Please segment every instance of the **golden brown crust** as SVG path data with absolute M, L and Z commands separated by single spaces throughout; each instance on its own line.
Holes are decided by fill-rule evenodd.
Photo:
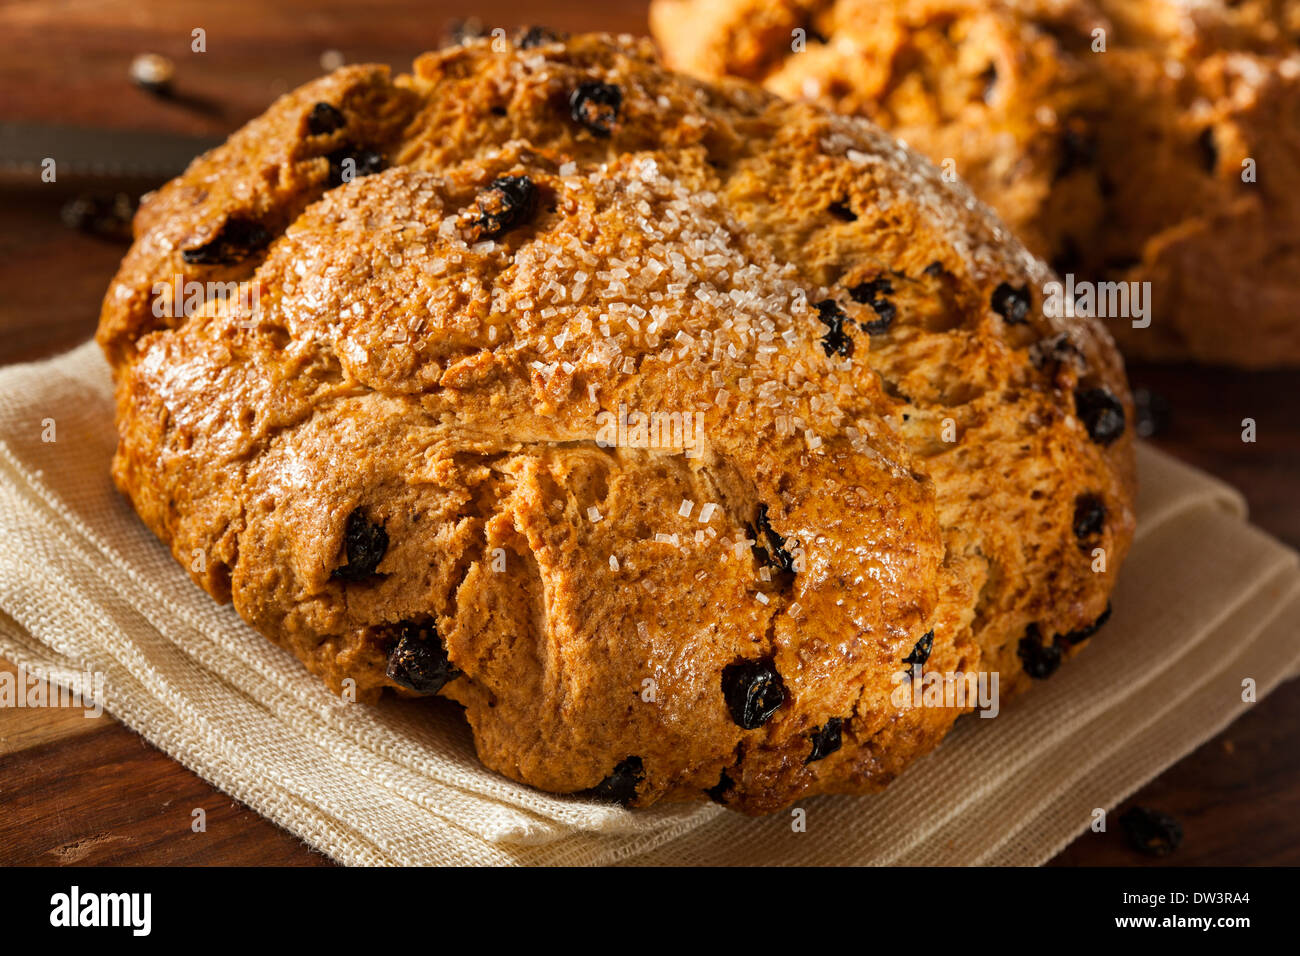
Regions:
M 1255 366 L 1300 363 L 1300 198 L 1290 185 L 1300 171 L 1300 4 L 1293 0 L 1190 3 L 1160 0 L 655 0 L 650 18 L 669 65 L 706 77 L 743 76 L 789 98 L 808 98 L 876 121 L 937 162 L 947 161 L 1037 255 L 1084 280 L 1151 282 L 1150 326 L 1137 328 L 1124 315 L 1108 319 L 1108 326 L 1128 354 L 1165 359 L 1188 358 Z M 805 30 L 806 50 L 791 51 L 794 30 Z
M 412 640 L 423 654 L 444 646 L 454 674 L 440 692 L 464 704 L 482 761 L 510 777 L 559 793 L 596 789 L 639 805 L 712 795 L 743 812 L 770 812 L 808 793 L 876 790 L 939 741 L 965 706 L 905 707 L 891 700 L 904 659 L 933 631 L 926 669 L 942 673 L 998 668 L 1003 692 L 1028 682 L 1017 647 L 1035 625 L 1041 657 L 1076 649 L 1055 639 L 1100 617 L 1133 531 L 1132 430 L 1094 442 L 1074 397 L 1102 388 L 1131 416 L 1122 369 L 1109 338 L 1093 319 L 1044 319 L 1038 306 L 1049 274 L 963 189 L 868 124 L 782 101 L 742 83 L 709 86 L 662 70 L 648 44 L 594 36 L 500 53 L 481 42 L 421 57 L 411 77 L 352 66 L 288 96 L 143 204 L 135 244 L 105 300 L 99 338 L 114 366 L 119 407 L 115 481 L 200 584 L 333 686 L 373 700 L 384 687 L 410 693 L 388 670 Z M 259 284 L 258 306 L 155 318 L 151 290 L 178 273 L 190 280 L 249 279 Z M 742 728 L 725 691 L 761 665 L 778 673 L 785 698 L 769 720 Z M 619 411 L 699 416 L 656 447 L 602 445 Z M 346 147 L 368 174 L 335 185 L 327 155 Z M 1073 529 L 1080 495 L 1105 503 L 1101 523 L 1080 538 Z M 814 735 L 839 721 L 842 747 L 813 762 Z M 1002 284 L 1026 289 L 1027 315 L 992 305 Z M 1106 572 L 1093 573 L 1091 547 L 1107 549 Z M 249 248 L 211 246 L 222 235 Z

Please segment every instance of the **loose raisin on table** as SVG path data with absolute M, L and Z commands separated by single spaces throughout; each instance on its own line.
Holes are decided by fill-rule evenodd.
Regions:
M 1183 828 L 1173 817 L 1161 811 L 1141 806 L 1133 806 L 1120 817 L 1120 823 L 1131 846 L 1143 854 L 1158 857 L 1167 856 L 1179 847 L 1183 839 Z
M 907 657 L 903 659 L 902 663 L 907 664 L 909 668 L 920 665 L 925 665 L 932 651 L 934 635 L 934 630 L 932 629 L 919 639 Z
M 785 700 L 786 692 L 782 679 L 771 660 L 742 660 L 723 669 L 722 688 L 725 700 L 731 715 L 736 724 L 747 731 L 761 726 L 770 719 Z
M 526 176 L 509 176 L 496 179 L 481 193 L 475 203 L 465 214 L 468 218 L 466 229 L 468 241 L 472 243 L 495 239 L 508 230 L 526 221 L 531 217 L 536 206 L 536 189 L 531 179 Z
M 1044 679 L 1051 676 L 1058 668 L 1062 659 L 1061 649 L 1054 643 L 1044 643 L 1041 632 L 1037 624 L 1030 624 L 1018 646 L 1018 656 L 1022 662 L 1025 672 L 1033 679 Z
M 814 304 L 818 311 L 818 319 L 829 328 L 821 343 L 827 356 L 838 354 L 845 357 L 851 356 L 853 352 L 853 341 L 844 330 L 844 324 L 847 318 L 843 311 L 837 303 L 828 299 Z
M 1104 388 L 1081 389 L 1075 393 L 1076 413 L 1086 428 L 1091 439 L 1095 442 L 1104 446 L 1111 444 L 1123 433 L 1125 425 L 1125 415 L 1123 406 L 1117 398 Z
M 332 577 L 347 581 L 357 581 L 372 575 L 386 553 L 389 542 L 387 533 L 383 527 L 372 523 L 366 518 L 361 509 L 356 509 L 349 514 L 345 525 L 344 542 L 347 564 L 332 571 Z
M 370 175 L 382 171 L 386 165 L 386 161 L 382 154 L 372 150 L 359 148 L 352 146 L 345 146 L 327 155 L 329 166 L 328 184 L 332 188 L 361 177 Z M 351 165 L 347 166 L 350 159 Z
M 449 681 L 461 674 L 451 663 L 447 651 L 438 634 L 435 624 L 431 621 L 423 624 L 407 622 L 398 625 L 396 643 L 389 652 L 386 674 L 388 678 L 409 689 L 425 695 L 435 694 Z
M 835 717 L 827 720 L 826 724 L 811 733 L 812 751 L 804 763 L 808 764 L 820 760 L 842 748 L 842 718 Z
M 1166 430 L 1170 423 L 1171 413 L 1169 402 L 1165 397 L 1145 387 L 1139 387 L 1133 391 L 1135 410 L 1135 432 L 1138 437 L 1149 438 L 1157 435 Z
M 636 788 L 644 779 L 644 767 L 642 759 L 636 756 L 630 756 L 618 763 L 612 772 L 591 790 L 592 795 L 600 799 L 619 803 L 626 807 L 636 799 Z
M 1081 540 L 1089 539 L 1101 533 L 1104 529 L 1107 512 L 1104 501 L 1098 496 L 1093 494 L 1083 494 L 1076 498 L 1073 520 L 1073 530 L 1076 537 Z
M 1002 282 L 995 289 L 991 298 L 992 309 L 999 314 L 1007 324 L 1022 324 L 1026 322 L 1031 303 L 1029 292 L 1025 286 L 1015 287 L 1006 282 Z
M 1111 605 L 1109 603 L 1103 613 L 1092 623 L 1076 630 L 1057 635 L 1055 640 L 1071 646 L 1076 645 L 1087 639 L 1097 632 L 1110 618 L 1112 611 Z
M 336 131 L 344 126 L 346 122 L 345 118 L 339 110 L 327 102 L 317 102 L 308 115 L 308 129 L 310 136 L 325 135 Z
M 86 193 L 79 195 L 65 203 L 61 210 L 61 218 L 65 225 L 81 232 L 101 238 L 129 243 L 132 238 L 132 220 L 137 207 L 136 201 L 128 193 Z
M 622 103 L 622 92 L 618 86 L 599 82 L 587 82 L 579 85 L 570 93 L 569 102 L 570 113 L 573 120 L 599 136 L 609 136 L 618 120 L 618 116 Z
M 761 502 L 757 509 L 755 538 L 762 538 L 755 546 L 754 550 L 760 561 L 771 564 L 783 572 L 795 573 L 794 558 L 785 547 L 785 538 L 772 528 L 768 516 L 768 506 Z
M 259 223 L 246 219 L 234 217 L 228 219 L 214 238 L 204 245 L 181 251 L 184 263 L 196 265 L 227 265 L 237 263 L 244 260 L 269 243 L 271 236 Z

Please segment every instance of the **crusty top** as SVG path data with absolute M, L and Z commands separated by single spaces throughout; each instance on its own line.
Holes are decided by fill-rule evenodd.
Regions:
M 393 662 L 430 642 L 445 647 L 442 693 L 464 704 L 484 762 L 546 790 L 596 790 L 638 804 L 708 792 L 741 810 L 771 810 L 807 792 L 877 788 L 941 737 L 961 708 L 901 708 L 890 702 L 891 678 L 919 644 L 940 670 L 1001 669 L 1003 690 L 1050 671 L 1102 611 L 1134 526 L 1132 453 L 1128 395 L 1115 349 L 1094 320 L 1044 317 L 1041 288 L 1052 277 L 965 190 L 868 123 L 785 102 L 740 82 L 711 86 L 663 70 L 646 41 L 585 35 L 563 43 L 536 32 L 515 45 L 478 41 L 421 57 L 408 77 L 373 66 L 349 66 L 289 94 L 142 204 L 134 244 L 106 296 L 98 337 L 116 371 L 120 441 L 113 476 L 144 519 L 204 587 L 338 688 L 424 690 Z M 254 281 L 258 303 L 177 316 L 155 308 L 156 286 L 185 281 Z M 766 683 L 762 720 L 747 728 L 735 701 L 759 669 Z M 637 413 L 692 423 L 648 447 L 635 426 Z M 834 720 L 843 747 L 809 763 L 809 738 Z

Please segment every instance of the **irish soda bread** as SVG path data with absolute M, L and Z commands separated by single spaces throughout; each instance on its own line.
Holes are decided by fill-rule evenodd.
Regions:
M 669 64 L 707 77 L 729 74 L 750 78 L 787 97 L 804 97 L 874 120 L 940 164 L 946 160 L 1037 254 L 1083 281 L 1150 282 L 1146 316 L 1108 315 L 1107 324 L 1129 354 L 1166 359 L 1187 358 L 1252 366 L 1300 363 L 1300 151 L 1300 2 L 1296 0 L 721 0 L 655 0 L 651 21 Z
M 1101 619 L 1135 524 L 1131 407 L 1119 358 L 1097 322 L 1043 318 L 1041 289 L 1051 276 L 962 188 L 866 122 L 784 102 L 748 84 L 707 85 L 663 70 L 647 41 L 590 36 L 563 42 L 534 30 L 511 44 L 479 41 L 422 57 L 409 77 L 374 66 L 349 66 L 289 94 L 142 204 L 135 241 L 106 297 L 98 337 L 115 371 L 120 441 L 112 473 L 139 513 L 204 588 L 341 692 L 443 695 L 464 705 L 483 763 L 519 782 L 636 805 L 706 796 L 746 812 L 769 812 L 809 793 L 876 790 L 940 740 L 964 707 L 951 697 L 914 706 L 901 673 L 998 672 L 1002 694 L 1049 676 Z M 258 302 L 184 311 L 154 306 L 179 274 L 188 283 L 251 280 Z

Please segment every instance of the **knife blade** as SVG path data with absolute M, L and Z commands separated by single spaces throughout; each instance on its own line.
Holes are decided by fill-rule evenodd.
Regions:
M 149 131 L 130 131 L 11 122 L 0 124 L 0 173 L 8 178 L 40 175 L 44 160 L 54 158 L 56 174 L 104 178 L 168 178 L 180 174 L 192 159 L 222 142 L 224 138 Z

